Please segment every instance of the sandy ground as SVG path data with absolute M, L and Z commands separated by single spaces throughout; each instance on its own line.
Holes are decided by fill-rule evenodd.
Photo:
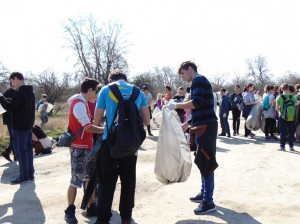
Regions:
M 215 188 L 214 199 L 218 210 L 208 215 L 198 216 L 192 212 L 199 204 L 190 202 L 189 197 L 197 194 L 200 189 L 200 176 L 197 167 L 193 164 L 191 176 L 186 182 L 166 185 L 159 184 L 154 173 L 154 165 L 158 132 L 154 130 L 154 137 L 150 137 L 145 141 L 139 154 L 137 169 L 136 205 L 133 212 L 135 222 L 141 224 L 166 224 L 235 223 L 239 224 L 276 223 L 288 223 L 295 224 L 300 222 L 300 146 L 296 145 L 296 152 L 283 152 L 277 151 L 279 142 L 264 142 L 263 133 L 257 132 L 257 137 L 251 141 L 240 136 L 233 138 L 222 137 L 218 138 L 217 160 L 220 166 L 215 173 Z M 10 185 L 8 181 L 18 174 L 18 166 L 14 163 L 8 163 L 4 158 L 0 157 L 0 174 L 1 178 L 0 191 L 0 223 L 29 224 L 51 223 L 56 224 L 64 223 L 64 210 L 67 206 L 66 194 L 70 178 L 69 152 L 67 148 L 56 148 L 53 154 L 35 157 L 34 163 L 36 171 L 36 181 L 20 185 Z M 95 218 L 89 219 L 85 217 L 85 212 L 79 209 L 82 196 L 82 189 L 80 189 L 76 201 L 76 215 L 80 223 L 95 223 Z M 120 217 L 118 212 L 119 192 L 120 183 L 118 183 L 113 206 L 113 216 L 111 220 L 111 224 L 120 223 Z

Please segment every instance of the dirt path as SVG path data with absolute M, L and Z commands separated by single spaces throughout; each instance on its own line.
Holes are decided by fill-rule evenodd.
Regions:
M 220 166 L 215 173 L 215 190 L 214 199 L 218 210 L 210 215 L 198 216 L 194 215 L 193 211 L 198 205 L 190 202 L 188 198 L 197 194 L 200 188 L 200 177 L 198 169 L 193 163 L 192 173 L 187 182 L 167 185 L 160 184 L 156 179 L 154 173 L 154 164 L 158 131 L 153 131 L 155 136 L 147 139 L 143 145 L 138 157 L 137 174 L 136 204 L 133 214 L 136 223 L 143 224 L 181 224 L 220 223 L 252 224 L 263 223 L 300 223 L 300 148 L 297 144 L 295 148 L 299 152 L 277 152 L 278 143 L 269 142 L 265 144 L 261 132 L 254 141 L 242 137 L 232 138 L 223 137 L 218 139 L 218 146 L 217 159 Z M 64 210 L 67 204 L 66 193 L 70 178 L 69 152 L 67 148 L 56 148 L 53 154 L 35 157 L 36 181 L 20 185 L 10 185 L 8 181 L 18 174 L 18 166 L 14 163 L 7 163 L 5 159 L 0 156 L 0 223 L 27 224 L 35 224 L 49 223 L 57 224 L 64 223 Z M 83 190 L 79 190 L 76 202 L 77 209 L 76 213 L 79 223 L 94 223 L 96 219 L 89 219 L 84 216 L 85 212 L 79 209 Z M 119 193 L 119 182 L 113 205 L 113 213 L 112 224 L 121 223 L 118 211 Z

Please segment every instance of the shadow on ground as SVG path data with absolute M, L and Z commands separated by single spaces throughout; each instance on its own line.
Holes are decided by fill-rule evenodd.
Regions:
M 199 216 L 199 219 L 195 220 L 190 219 L 188 220 L 181 220 L 175 223 L 176 224 L 220 224 L 226 222 L 224 223 L 237 224 L 262 224 L 251 216 L 247 213 L 239 213 L 233 210 L 226 208 L 218 206 L 217 207 L 217 211 L 211 213 L 206 215 L 217 217 L 224 222 L 217 222 L 201 220 L 201 216 Z

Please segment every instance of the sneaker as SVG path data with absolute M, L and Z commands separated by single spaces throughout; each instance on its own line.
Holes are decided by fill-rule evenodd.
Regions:
M 232 138 L 231 137 L 230 133 L 229 135 L 227 135 L 228 138 Z
M 152 136 L 154 135 L 150 132 L 148 132 L 148 136 Z
M 201 203 L 203 200 L 203 195 L 200 193 L 194 197 L 190 197 L 190 201 L 197 203 Z
M 252 137 L 250 134 L 246 137 L 249 139 L 253 139 L 253 135 Z
M 10 181 L 12 185 L 20 184 L 25 183 L 30 181 L 31 180 L 27 179 L 24 180 L 19 177 L 15 179 Z
M 265 141 L 270 141 L 271 139 L 271 137 L 267 136 L 265 137 Z
M 214 203 L 209 204 L 204 201 L 199 205 L 199 207 L 194 210 L 194 212 L 196 215 L 200 215 L 208 213 L 216 210 L 216 208 L 214 204 Z
M 296 150 L 292 147 L 290 147 L 290 151 L 294 151 Z
M 95 203 L 92 204 L 92 206 L 91 204 L 89 208 L 88 206 L 86 213 L 86 217 L 98 216 L 97 215 L 97 207 Z
M 10 162 L 14 162 L 10 159 L 9 152 L 8 154 L 5 150 L 1 152 L 1 154 L 4 158 Z
M 281 147 L 277 150 L 282 151 L 286 151 L 285 148 L 286 147 L 280 146 Z
M 78 222 L 77 218 L 75 217 L 75 213 L 76 207 L 73 205 L 69 205 L 67 209 L 65 211 L 65 218 L 64 218 L 67 223 L 72 224 L 77 224 Z
M 254 137 L 257 135 L 251 132 L 249 135 L 249 136 Z
M 225 133 L 222 133 L 218 134 L 218 136 L 226 136 L 226 134 Z

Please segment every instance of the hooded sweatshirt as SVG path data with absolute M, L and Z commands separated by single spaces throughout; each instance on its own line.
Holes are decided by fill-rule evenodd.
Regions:
M 30 85 L 23 85 L 17 90 L 15 96 L 11 99 L 3 97 L 0 97 L 0 102 L 3 108 L 9 112 L 11 113 L 12 125 L 13 130 L 24 131 L 33 129 L 32 128 L 34 123 L 35 117 L 35 95 L 33 91 L 33 87 Z
M 68 104 L 70 105 L 69 118 L 69 125 L 68 129 L 74 134 L 75 134 L 81 129 L 79 128 L 83 128 L 82 133 L 78 135 L 78 137 L 72 142 L 71 147 L 75 148 L 86 149 L 91 149 L 93 144 L 92 139 L 92 133 L 85 131 L 88 129 L 92 126 L 91 119 L 91 114 L 89 110 L 88 104 L 84 97 L 83 96 L 79 94 L 75 94 L 68 99 Z

